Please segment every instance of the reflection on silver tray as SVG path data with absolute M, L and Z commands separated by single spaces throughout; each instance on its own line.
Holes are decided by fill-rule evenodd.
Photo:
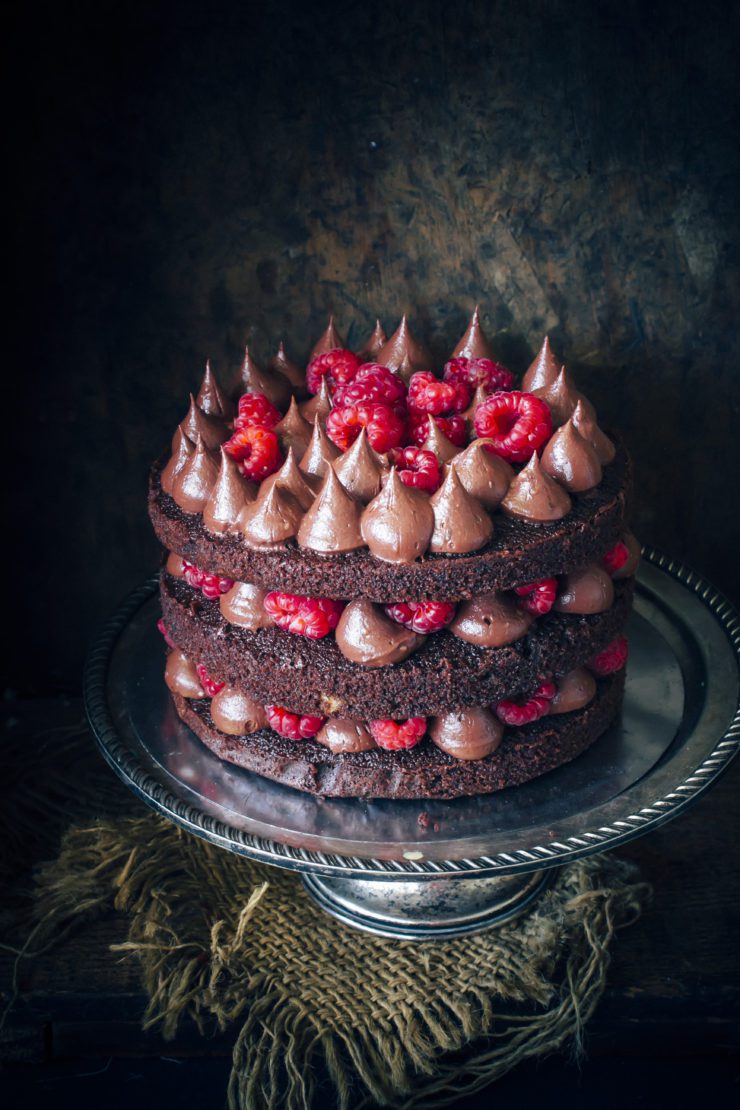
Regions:
M 154 624 L 159 614 L 154 580 L 138 590 L 113 620 L 90 657 L 85 683 L 89 719 L 109 763 L 145 801 L 192 831 L 237 852 L 293 869 L 347 877 L 391 874 L 416 880 L 425 876 L 501 874 L 536 869 L 609 847 L 667 820 L 694 799 L 731 759 L 740 743 L 740 721 L 737 716 L 739 620 L 729 604 L 699 578 L 649 550 L 638 576 L 634 613 L 628 629 L 631 649 L 624 709 L 620 720 L 586 753 L 573 762 L 523 786 L 480 797 L 445 802 L 379 801 L 315 798 L 225 764 L 204 748 L 175 714 L 162 678 L 164 650 Z

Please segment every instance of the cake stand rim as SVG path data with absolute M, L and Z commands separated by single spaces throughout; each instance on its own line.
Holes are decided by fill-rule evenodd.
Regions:
M 154 575 L 131 592 L 105 625 L 86 659 L 83 681 L 83 697 L 87 718 L 100 750 L 107 763 L 134 794 L 154 810 L 190 832 L 231 852 L 271 865 L 304 873 L 349 878 L 409 881 L 476 878 L 533 871 L 561 865 L 624 844 L 663 825 L 691 807 L 727 769 L 740 750 L 740 699 L 727 729 L 686 778 L 661 797 L 609 825 L 524 849 L 453 860 L 404 859 L 390 860 L 300 848 L 235 828 L 177 797 L 153 775 L 120 739 L 106 700 L 107 668 L 117 641 L 135 614 L 156 592 L 159 579 Z M 699 573 L 653 546 L 642 546 L 643 560 L 693 592 L 709 611 L 724 634 L 738 670 L 737 685 L 740 690 L 740 613 L 723 593 Z M 626 796 L 637 786 L 637 782 L 623 792 Z

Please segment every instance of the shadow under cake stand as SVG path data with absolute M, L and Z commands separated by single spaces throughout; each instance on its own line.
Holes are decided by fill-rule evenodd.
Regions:
M 621 718 L 584 755 L 530 783 L 485 796 L 444 801 L 404 801 L 321 798 L 295 791 L 225 763 L 205 748 L 175 713 L 164 680 L 156 578 L 136 590 L 111 620 L 88 657 L 85 678 L 85 702 L 89 720 L 105 759 L 139 798 L 182 827 L 234 853 L 302 873 L 307 890 L 320 906 L 348 925 L 383 936 L 418 940 L 448 937 L 491 927 L 523 911 L 551 883 L 560 865 L 636 838 L 667 822 L 696 801 L 729 764 L 740 746 L 739 682 L 740 619 L 729 603 L 699 576 L 648 548 L 637 576 L 634 611 L 629 621 L 630 659 Z

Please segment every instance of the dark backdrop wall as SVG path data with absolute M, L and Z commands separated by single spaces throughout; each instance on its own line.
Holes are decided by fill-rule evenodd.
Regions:
M 304 356 L 332 309 L 352 339 L 367 331 L 377 313 L 390 330 L 403 310 L 440 356 L 455 342 L 475 301 L 504 361 L 521 371 L 547 329 L 606 423 L 622 427 L 638 465 L 638 535 L 688 560 L 737 597 L 738 363 L 738 94 L 735 79 L 737 24 L 733 4 L 444 2 L 244 3 L 234 7 L 154 4 L 144 8 L 101 0 L 15 12 L 11 41 L 13 174 L 18 193 L 12 213 L 14 305 L 5 400 L 13 472 L 9 518 L 14 548 L 5 591 L 17 614 L 9 681 L 22 692 L 76 687 L 86 642 L 118 600 L 156 567 L 157 551 L 145 514 L 145 470 L 174 430 L 209 355 L 223 376 L 235 369 L 245 339 L 266 357 L 285 334 L 291 354 Z

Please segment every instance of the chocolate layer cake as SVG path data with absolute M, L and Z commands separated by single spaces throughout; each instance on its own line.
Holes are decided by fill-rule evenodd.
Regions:
M 298 789 L 325 795 L 418 798 L 484 793 L 525 782 L 577 756 L 601 735 L 621 707 L 627 647 L 622 631 L 630 609 L 640 547 L 628 531 L 632 471 L 624 446 L 601 430 L 594 411 L 546 341 L 517 388 L 512 373 L 494 360 L 477 312 L 440 374 L 404 319 L 389 340 L 379 324 L 358 355 L 343 345 L 332 320 L 303 369 L 288 359 L 282 346 L 266 370 L 247 351 L 234 389 L 224 392 L 208 366 L 199 392 L 150 478 L 149 511 L 166 553 L 161 579 L 162 630 L 169 646 L 165 675 L 179 715 L 218 757 Z

